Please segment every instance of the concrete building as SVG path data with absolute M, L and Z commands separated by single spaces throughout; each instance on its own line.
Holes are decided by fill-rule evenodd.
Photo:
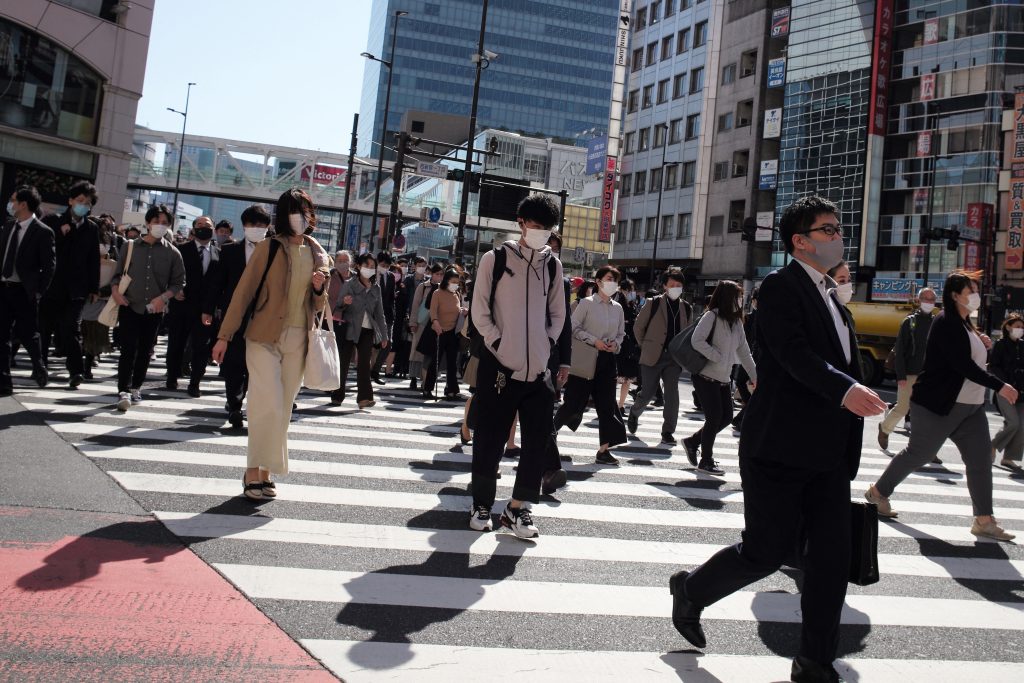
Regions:
M 125 208 L 126 190 L 137 105 L 143 88 L 154 0 L 134 0 L 127 2 L 72 0 L 19 0 L 0 4 L 0 194 L 7 197 L 17 184 L 33 184 L 41 191 L 48 210 L 66 206 L 66 188 L 81 178 L 96 183 L 100 199 L 95 211 L 120 215 Z

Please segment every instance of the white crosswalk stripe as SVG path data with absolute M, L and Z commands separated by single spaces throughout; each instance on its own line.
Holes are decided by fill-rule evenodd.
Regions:
M 693 471 L 680 447 L 659 446 L 660 409 L 644 414 L 636 439 L 617 451 L 621 467 L 595 465 L 596 421 L 558 437 L 570 483 L 533 507 L 541 537 L 526 543 L 507 533 L 480 534 L 467 529 L 472 446 L 455 450 L 462 403 L 424 403 L 397 378 L 378 391 L 376 408 L 332 407 L 320 393 L 302 392 L 290 433 L 290 474 L 280 478 L 278 500 L 254 504 L 240 497 L 247 437 L 226 425 L 221 385 L 211 368 L 199 399 L 162 389 L 162 343 L 141 403 L 125 413 L 115 412 L 114 364 L 106 359 L 95 372 L 97 380 L 70 392 L 54 383 L 44 390 L 26 386 L 28 371 L 19 367 L 16 398 L 77 447 L 345 681 L 440 680 L 464 679 L 467 672 L 528 676 L 530 680 L 746 681 L 786 679 L 799 642 L 800 601 L 797 572 L 778 573 L 704 610 L 710 647 L 698 656 L 672 629 L 667 577 L 677 569 L 692 567 L 738 538 L 744 519 L 735 436 L 727 429 L 718 438 L 715 456 L 727 473 L 720 478 Z M 883 579 L 874 586 L 849 588 L 837 669 L 849 681 L 1024 681 L 1024 549 L 975 538 L 969 532 L 971 510 L 963 464 L 949 443 L 941 451 L 943 465 L 924 467 L 901 485 L 892 501 L 901 518 L 880 523 L 879 560 Z M 1007 530 L 1024 539 L 1024 478 L 996 466 L 993 485 L 996 513 Z M 873 443 L 876 422 L 869 421 L 854 495 L 859 496 L 883 471 L 890 458 Z M 500 512 L 514 482 L 516 461 L 503 459 L 494 514 Z M 685 386 L 678 439 L 701 424 Z M 896 432 L 890 441 L 893 453 L 906 444 L 906 436 Z M 990 413 L 993 434 L 1002 420 Z

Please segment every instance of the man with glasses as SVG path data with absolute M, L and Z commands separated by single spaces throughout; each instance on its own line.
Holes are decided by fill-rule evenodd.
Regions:
M 837 206 L 823 197 L 809 196 L 796 201 L 783 212 L 778 229 L 793 262 L 767 276 L 759 289 L 756 334 L 758 349 L 758 386 L 747 407 L 739 444 L 739 466 L 743 492 L 745 526 L 741 543 L 721 550 L 692 572 L 680 571 L 671 577 L 673 626 L 695 647 L 707 646 L 700 619 L 703 608 L 778 570 L 801 547 L 795 562 L 805 569 L 801 603 L 803 627 L 798 656 L 793 660 L 791 679 L 798 682 L 839 681 L 832 664 L 838 648 L 840 618 L 845 598 L 851 552 L 850 484 L 859 466 L 864 416 L 882 414 L 886 404 L 861 382 L 853 323 L 834 294 L 835 282 L 825 274 L 843 258 L 844 247 Z

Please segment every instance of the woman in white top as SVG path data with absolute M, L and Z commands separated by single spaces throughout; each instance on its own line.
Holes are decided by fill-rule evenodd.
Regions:
M 712 294 L 708 309 L 700 319 L 691 337 L 693 348 L 709 360 L 699 374 L 692 375 L 691 379 L 705 416 L 705 423 L 695 433 L 682 441 L 691 464 L 701 471 L 717 475 L 725 474 L 713 459 L 713 448 L 717 434 L 732 421 L 733 415 L 731 378 L 733 366 L 738 362 L 743 366 L 749 377 L 749 386 L 752 390 L 757 381 L 755 365 L 749 350 L 743 325 L 741 287 L 734 281 L 722 280 Z M 701 456 L 698 463 L 698 448 Z
M 592 380 L 571 373 L 565 387 L 563 401 L 554 418 L 554 427 L 556 431 L 564 424 L 574 431 L 579 427 L 589 399 L 593 399 L 599 422 L 599 438 L 601 443 L 595 459 L 599 464 L 618 465 L 617 459 L 609 452 L 609 448 L 627 442 L 626 430 L 616 399 L 617 368 L 615 355 L 620 351 L 625 333 L 624 313 L 620 304 L 612 298 L 617 291 L 621 273 L 612 266 L 604 266 L 597 271 L 597 292 L 591 296 L 579 299 L 572 315 L 573 338 L 598 350 Z M 574 366 L 580 360 L 574 356 Z

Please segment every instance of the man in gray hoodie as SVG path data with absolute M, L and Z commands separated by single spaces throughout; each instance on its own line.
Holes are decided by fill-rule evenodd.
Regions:
M 539 533 L 524 502 L 538 502 L 546 444 L 552 432 L 553 381 L 547 368 L 551 350 L 562 330 L 566 316 L 561 265 L 546 244 L 561 215 L 558 207 L 549 195 L 535 193 L 522 200 L 517 210 L 517 221 L 523 234 L 518 241 L 510 241 L 483 255 L 478 266 L 471 311 L 473 323 L 483 340 L 478 369 L 474 407 L 479 415 L 475 429 L 472 468 L 473 507 L 469 527 L 482 532 L 492 529 L 491 511 L 496 497 L 496 470 L 517 411 L 522 435 L 522 450 L 511 499 L 501 515 L 500 523 L 521 538 L 533 538 Z M 495 282 L 495 260 L 505 264 Z

